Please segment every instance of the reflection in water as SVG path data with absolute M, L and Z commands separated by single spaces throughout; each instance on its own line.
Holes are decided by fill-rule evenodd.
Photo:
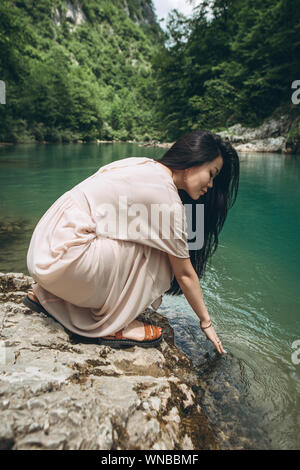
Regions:
M 235 205 L 230 211 L 220 238 L 219 247 L 201 282 L 204 299 L 216 330 L 228 354 L 221 357 L 200 329 L 198 320 L 184 297 L 165 296 L 158 311 L 167 316 L 174 329 L 176 344 L 191 357 L 199 372 L 199 400 L 216 430 L 218 437 L 224 448 L 262 448 L 299 449 L 299 365 L 292 364 L 291 358 L 293 341 L 300 339 L 299 290 L 300 264 L 299 260 L 300 204 L 300 156 L 273 154 L 242 154 L 241 159 L 241 173 L 239 194 Z M 26 255 L 32 231 L 42 215 L 59 196 L 109 162 L 132 156 L 159 158 L 167 151 L 162 148 L 140 147 L 136 145 L 123 143 L 119 144 L 45 145 L 25 145 L 0 147 L 0 200 L 1 220 L 13 219 L 15 223 L 12 237 L 4 229 L 0 249 L 0 272 L 27 272 Z
M 21 236 L 24 231 L 25 227 L 28 222 L 23 218 L 3 217 L 0 216 L 0 241 L 1 247 L 8 243 L 12 243 L 15 239 Z

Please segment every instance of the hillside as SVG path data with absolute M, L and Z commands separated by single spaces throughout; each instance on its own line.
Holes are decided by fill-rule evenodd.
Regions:
M 281 135 L 281 128 L 263 138 L 284 137 L 290 149 L 299 148 L 299 105 L 292 102 L 292 83 L 300 77 L 300 8 L 291 0 L 211 0 L 207 14 L 208 2 L 195 2 L 194 15 L 188 19 L 174 9 L 168 20 L 166 33 L 160 29 L 151 0 L 38 0 L 11 1 L 2 0 L 0 4 L 0 78 L 7 86 L 6 105 L 0 105 L 0 141 L 18 142 L 35 141 L 70 142 L 80 140 L 155 140 L 174 141 L 181 135 L 196 129 L 207 129 L 221 132 L 238 124 L 242 126 L 240 132 L 245 133 L 244 128 L 272 127 L 264 125 L 264 121 L 284 110 L 284 122 L 289 124 Z
M 153 104 L 156 98 L 156 90 L 151 72 L 151 60 L 157 45 L 163 42 L 164 34 L 157 23 L 151 0 L 113 0 L 109 2 L 96 0 L 69 1 L 57 0 L 27 0 L 15 2 L 4 0 L 0 6 L 0 77 L 6 84 L 7 92 L 6 105 L 0 107 L 0 141 L 62 141 L 104 139 L 147 139 L 147 135 L 155 136 L 156 126 Z

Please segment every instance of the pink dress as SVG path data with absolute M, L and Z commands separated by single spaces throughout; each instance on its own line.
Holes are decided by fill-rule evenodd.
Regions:
M 158 308 L 161 303 L 163 293 L 169 289 L 174 275 L 168 258 L 168 253 L 181 258 L 189 258 L 185 209 L 172 178 L 164 167 L 151 158 L 130 157 L 106 165 L 57 199 L 42 217 L 34 229 L 27 254 L 28 271 L 34 280 L 33 290 L 42 305 L 49 313 L 69 330 L 77 334 L 88 337 L 99 337 L 112 334 L 126 326 L 148 307 Z M 160 207 L 162 220 L 165 215 L 167 228 L 163 223 L 156 223 L 151 211 L 153 207 Z M 162 232 L 166 227 L 170 233 Z

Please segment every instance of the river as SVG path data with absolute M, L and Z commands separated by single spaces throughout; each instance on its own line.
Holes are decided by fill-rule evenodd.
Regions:
M 239 193 L 236 203 L 229 213 L 220 236 L 219 247 L 201 282 L 204 299 L 217 332 L 227 353 L 222 357 L 217 354 L 213 345 L 206 340 L 198 325 L 198 319 L 184 297 L 165 296 L 158 312 L 167 316 L 174 329 L 176 345 L 190 356 L 199 372 L 199 378 L 206 383 L 206 388 L 199 391 L 199 397 L 209 419 L 218 429 L 231 437 L 233 448 L 243 435 L 252 442 L 252 448 L 300 449 L 300 408 L 299 403 L 300 381 L 300 320 L 299 316 L 300 296 L 299 290 L 300 270 L 299 249 L 300 217 L 300 155 L 244 153 L 240 155 L 241 168 Z M 165 148 L 145 147 L 129 143 L 88 144 L 37 144 L 0 146 L 0 272 L 27 272 L 26 255 L 32 231 L 42 215 L 59 196 L 93 173 L 101 166 L 118 159 L 135 156 L 158 158 L 166 152 Z

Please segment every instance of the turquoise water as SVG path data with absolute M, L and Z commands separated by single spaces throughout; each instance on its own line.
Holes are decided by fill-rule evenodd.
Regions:
M 184 297 L 165 296 L 159 311 L 167 315 L 174 327 L 176 341 L 199 365 L 199 372 L 204 363 L 204 351 L 208 351 L 212 362 L 226 377 L 230 384 L 239 382 L 241 397 L 247 397 L 247 410 L 240 401 L 240 406 L 249 418 L 249 427 L 254 423 L 252 409 L 258 409 L 256 414 L 257 422 L 263 426 L 273 448 L 284 449 L 299 449 L 300 420 L 299 415 L 300 365 L 292 362 L 292 342 L 300 340 L 299 293 L 300 265 L 298 244 L 300 228 L 300 156 L 272 154 L 241 154 L 240 187 L 237 202 L 229 213 L 220 237 L 219 247 L 201 282 L 204 299 L 216 329 L 228 354 L 217 361 L 213 346 L 204 340 L 195 315 Z M 41 216 L 59 196 L 96 171 L 99 167 L 117 159 L 135 156 L 159 158 L 167 149 L 151 147 L 141 147 L 136 144 L 115 144 L 36 145 L 0 146 L 0 224 L 9 224 L 0 233 L 0 272 L 27 272 L 26 253 L 33 229 Z M 220 419 L 222 412 L 215 401 L 212 419 Z M 238 431 L 238 418 L 234 429 Z

